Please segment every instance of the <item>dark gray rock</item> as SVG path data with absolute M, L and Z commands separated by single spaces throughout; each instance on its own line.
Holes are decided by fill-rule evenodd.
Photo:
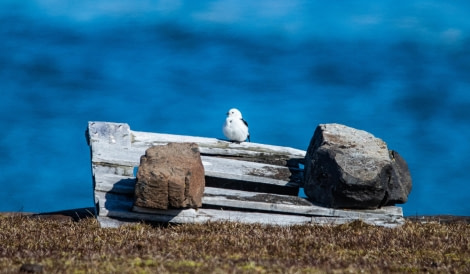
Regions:
M 412 186 L 412 182 L 411 177 L 408 166 L 405 160 L 395 151 L 391 150 L 390 152 L 390 156 L 392 163 L 392 172 L 388 187 L 389 200 L 387 205 L 402 204 L 407 202 L 408 196 L 411 191 Z
M 311 141 L 305 159 L 304 191 L 311 201 L 334 208 L 356 208 L 361 209 L 376 208 L 386 205 L 405 202 L 411 189 L 411 178 L 405 161 L 395 152 L 389 152 L 385 142 L 364 131 L 337 124 L 321 124 L 317 128 Z M 394 156 L 393 160 L 390 155 Z
M 204 192 L 205 180 L 204 169 L 197 144 L 193 143 L 170 143 L 167 145 L 150 147 L 141 158 L 141 162 L 137 174 L 137 180 L 135 188 L 135 200 L 134 205 L 141 207 L 160 209 L 177 208 L 194 208 L 202 206 L 202 197 Z

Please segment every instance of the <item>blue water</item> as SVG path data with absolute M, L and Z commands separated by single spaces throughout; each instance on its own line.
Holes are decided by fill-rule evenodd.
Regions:
M 409 164 L 414 186 L 408 202 L 403 207 L 405 215 L 440 214 L 470 215 L 470 145 L 470 26 L 468 1 L 354 1 L 348 2 L 300 1 L 0 1 L 0 126 L 1 180 L 0 211 L 40 212 L 93 206 L 89 149 L 84 134 L 88 121 L 126 122 L 135 130 L 223 138 L 221 128 L 227 109 L 238 107 L 250 125 L 251 141 L 306 149 L 316 126 L 321 123 L 340 123 L 371 132 L 401 154 Z

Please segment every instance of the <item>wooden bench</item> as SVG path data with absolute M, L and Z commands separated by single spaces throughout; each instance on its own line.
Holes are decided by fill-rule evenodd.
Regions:
M 305 151 L 292 148 L 245 142 L 238 144 L 218 139 L 132 131 L 127 123 L 89 122 L 86 137 L 90 147 L 95 203 L 99 222 L 102 227 L 116 227 L 129 222 L 194 223 L 213 221 L 228 221 L 282 225 L 309 224 L 340 224 L 357 220 L 361 220 L 370 224 L 392 227 L 405 223 L 401 207 L 391 206 L 373 210 L 357 210 L 335 209 L 318 206 L 299 196 L 299 188 L 303 175 L 303 163 Z M 193 142 L 198 143 L 205 171 L 206 183 L 203 200 L 203 207 L 198 209 L 182 209 L 160 210 L 133 207 L 134 197 L 135 175 L 142 156 L 147 148 L 156 145 L 162 145 L 170 142 Z

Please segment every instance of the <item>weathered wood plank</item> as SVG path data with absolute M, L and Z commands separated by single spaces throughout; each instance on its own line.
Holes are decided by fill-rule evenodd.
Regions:
M 267 192 L 290 195 L 298 195 L 298 189 L 301 182 L 301 173 L 297 171 L 291 172 L 288 168 L 273 165 L 250 162 L 206 156 L 201 156 L 205 170 L 206 180 L 207 186 L 247 190 L 252 191 Z
M 94 176 L 97 176 L 101 174 L 107 175 L 105 174 L 112 174 L 126 176 L 133 176 L 134 174 L 134 166 L 113 165 L 112 165 L 105 163 L 92 163 L 92 171 Z
M 286 214 L 295 214 L 309 216 L 316 216 L 354 218 L 359 218 L 361 219 L 382 217 L 391 219 L 402 216 L 402 209 L 394 206 L 371 210 L 355 210 L 335 209 L 318 206 L 303 198 L 294 196 L 281 195 L 264 193 L 249 192 L 208 187 L 205 190 L 203 200 L 203 207 L 208 206 L 226 208 L 249 209 L 268 212 L 274 212 Z
M 285 156 L 287 158 L 305 158 L 305 151 L 293 148 L 270 145 L 248 142 L 244 142 L 239 144 L 219 139 L 202 137 L 186 136 L 167 134 L 132 131 L 132 145 L 138 147 L 149 147 L 153 145 L 164 144 L 171 142 L 194 142 L 198 144 L 201 150 L 201 153 L 211 155 L 217 155 L 257 157 L 271 155 Z
M 226 178 L 225 182 L 222 178 L 214 178 L 214 180 L 211 184 L 207 184 L 207 181 L 211 178 L 206 175 L 206 186 L 225 187 L 231 183 L 232 189 L 249 190 L 254 191 L 257 189 L 267 190 L 267 192 L 288 195 L 293 195 L 297 196 L 298 192 L 298 188 L 294 185 L 294 187 L 289 186 L 288 182 L 274 180 L 270 179 L 260 180 L 245 177 L 246 181 L 235 181 L 242 177 L 233 178 L 233 182 L 227 175 L 223 174 Z M 127 194 L 131 191 L 133 194 L 136 178 L 132 176 L 124 176 L 113 174 L 95 174 L 95 191 L 99 191 L 116 193 Z
M 301 197 L 254 192 L 209 187 L 205 187 L 203 202 L 203 207 L 210 207 L 248 209 L 259 211 L 276 212 L 286 214 L 296 214 L 310 216 L 324 216 L 354 218 L 375 218 L 379 217 L 391 219 L 402 216 L 402 209 L 399 207 L 391 206 L 373 210 L 355 210 L 335 209 L 318 206 Z M 132 207 L 135 181 L 135 178 L 111 175 L 100 180 L 96 187 L 96 191 L 100 191 L 109 197 L 114 197 L 113 194 L 129 197 L 127 204 L 129 209 Z M 113 185 L 112 181 L 117 181 Z M 127 199 L 125 198 L 119 201 Z
M 295 160 L 302 161 L 305 155 L 305 151 L 293 148 L 245 142 L 238 144 L 214 138 L 199 137 L 132 131 L 127 124 L 103 122 L 89 122 L 87 138 L 91 148 L 97 150 L 91 154 L 97 154 L 94 162 L 99 162 L 102 160 L 99 156 L 103 154 L 114 153 L 117 147 L 128 152 L 134 164 L 147 148 L 154 145 L 162 145 L 171 142 L 194 142 L 198 144 L 203 155 L 208 155 L 240 157 L 263 159 L 269 162 L 276 160 L 274 159 Z M 127 162 L 122 162 L 116 164 L 130 164 Z M 125 156 L 123 160 L 128 160 Z
M 95 187 L 95 191 L 107 192 L 126 195 L 133 195 L 136 182 L 136 178 L 131 176 L 123 176 L 112 174 L 104 174 L 95 177 L 96 186 Z
M 87 132 L 87 140 L 89 145 L 93 147 L 94 144 L 99 143 L 114 145 L 122 147 L 129 147 L 131 144 L 131 133 L 129 125 L 124 123 L 97 122 L 89 122 Z
M 139 221 L 165 223 L 199 223 L 225 221 L 233 221 L 243 223 L 252 223 L 271 225 L 303 225 L 308 224 L 325 225 L 333 225 L 342 224 L 356 220 L 361 220 L 368 224 L 377 225 L 388 227 L 395 227 L 403 224 L 405 220 L 401 217 L 384 219 L 379 217 L 377 218 L 367 218 L 365 219 L 357 218 L 332 217 L 292 215 L 277 214 L 271 213 L 227 210 L 207 209 L 203 208 L 199 209 L 165 210 L 157 210 L 135 207 L 132 212 L 128 209 L 128 205 L 123 203 L 119 204 L 117 203 L 112 206 L 113 210 L 103 209 L 107 212 L 98 216 L 103 227 L 111 226 L 115 227 L 127 222 L 134 222 Z
M 308 222 L 312 219 L 304 216 L 289 215 L 268 214 L 253 212 L 250 214 L 246 212 L 224 210 L 208 209 L 201 208 L 199 209 L 176 209 L 164 210 L 150 209 L 135 207 L 132 211 L 132 199 L 122 200 L 122 196 L 102 193 L 99 198 L 100 201 L 99 216 L 104 217 L 126 218 L 130 219 L 143 220 L 153 222 L 165 222 L 188 223 L 199 223 L 211 221 L 236 221 L 254 223 L 289 224 L 296 224 Z
M 133 201 L 113 200 L 117 197 L 110 197 L 113 195 L 107 195 L 107 197 L 102 197 L 99 199 L 107 199 L 102 203 L 107 204 L 106 208 L 100 208 L 100 217 L 107 217 L 111 218 L 135 220 L 152 222 L 171 223 L 198 223 L 224 221 L 234 221 L 242 223 L 254 223 L 276 225 L 323 224 L 340 224 L 357 220 L 361 220 L 369 224 L 392 227 L 403 224 L 404 220 L 402 217 L 390 218 L 385 219 L 380 217 L 374 218 L 354 218 L 346 217 L 290 215 L 261 212 L 254 212 L 230 210 L 222 210 L 201 208 L 199 209 L 183 209 L 161 210 L 133 207 L 133 210 L 128 210 Z
M 99 164 L 115 165 L 130 166 L 138 166 L 140 162 L 140 157 L 145 154 L 145 148 L 141 147 L 142 148 L 126 147 L 122 147 L 115 145 L 104 143 L 96 143 L 92 145 L 92 163 Z
M 243 211 L 226 209 L 220 210 L 211 208 L 189 209 L 158 210 L 134 207 L 132 197 L 101 192 L 97 192 L 99 204 L 98 212 L 100 217 L 108 217 L 120 219 L 125 219 L 154 222 L 196 223 L 222 221 L 235 221 L 243 223 L 254 223 L 283 225 L 306 224 L 339 224 L 349 222 L 356 220 L 361 220 L 369 224 L 391 227 L 401 225 L 405 222 L 402 216 L 385 216 L 378 214 L 373 215 L 355 216 L 350 215 L 346 216 L 330 216 L 283 214 L 271 210 L 271 212 L 257 211 Z
M 299 170 L 291 170 L 286 167 L 268 164 L 221 158 L 217 157 L 201 156 L 202 162 L 206 171 L 206 175 L 210 176 L 213 174 L 217 176 L 224 174 L 231 174 L 235 176 L 251 176 L 260 177 L 268 179 L 274 179 L 280 181 L 290 181 L 292 176 L 295 175 L 300 177 Z M 280 182 L 279 185 L 286 185 Z
M 352 219 L 329 217 L 312 217 L 296 222 L 285 222 L 281 223 L 272 222 L 276 217 L 269 219 L 261 218 L 255 213 L 248 212 L 244 215 L 251 215 L 250 218 L 234 218 L 235 214 L 227 213 L 228 218 L 220 218 L 217 221 L 213 220 L 207 222 L 236 222 L 248 224 L 274 225 L 281 226 L 306 225 L 339 225 L 352 222 L 353 221 L 357 221 L 357 219 L 352 220 Z M 137 218 L 141 216 L 134 213 L 126 218 L 120 217 L 116 217 L 98 216 L 97 218 L 102 228 L 117 228 L 124 225 L 131 225 L 137 222 L 166 223 L 182 223 L 181 219 L 172 219 L 172 221 L 166 221 L 158 216 L 155 216 L 154 220 L 142 219 Z M 390 228 L 394 228 L 404 224 L 404 220 L 398 220 L 395 222 L 390 222 L 386 220 L 377 219 L 373 220 L 369 219 L 364 222 L 370 225 L 380 226 Z M 243 214 L 243 212 L 239 212 L 238 215 Z M 146 214 L 142 216 L 145 217 L 150 214 Z M 195 223 L 191 221 L 187 223 Z
M 234 179 L 238 176 L 240 180 L 250 180 L 249 177 L 258 177 L 258 180 L 272 179 L 289 181 L 291 177 L 298 182 L 301 176 L 301 170 L 279 166 L 267 164 L 237 160 L 206 156 L 201 156 L 202 161 L 207 175 L 210 176 L 213 174 L 218 177 L 225 174 L 230 174 L 227 178 Z M 92 163 L 96 165 L 112 167 L 122 166 L 129 167 L 135 167 L 139 165 L 141 156 L 145 153 L 146 148 L 142 147 L 138 148 L 132 147 L 122 148 L 107 144 L 95 144 L 92 148 Z
M 291 172 L 288 168 L 273 165 L 250 162 L 206 156 L 201 156 L 205 171 L 207 186 L 217 186 L 229 188 L 236 188 L 257 191 L 262 191 L 273 192 L 283 194 L 297 195 L 302 173 L 298 171 Z M 95 171 L 95 181 L 99 173 L 98 168 L 106 167 L 116 169 L 120 168 L 121 173 L 117 173 L 117 170 L 110 171 L 115 174 L 122 174 L 125 172 L 129 173 L 134 167 L 139 165 L 140 161 L 140 154 L 139 157 L 139 162 L 135 162 L 123 160 L 123 158 L 132 159 L 127 152 L 117 151 L 111 153 L 101 152 L 100 147 L 95 149 L 100 152 L 99 156 L 94 158 L 100 162 L 93 162 L 93 167 Z M 105 175 L 108 169 L 104 168 Z M 251 182 L 254 184 L 246 184 L 246 182 Z

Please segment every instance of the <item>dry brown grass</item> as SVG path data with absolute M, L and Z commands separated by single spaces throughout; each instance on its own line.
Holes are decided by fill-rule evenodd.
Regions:
M 18 272 L 22 265 L 28 263 L 41 265 L 45 273 L 240 273 L 307 273 L 340 272 L 451 272 L 470 273 L 470 225 L 466 223 L 452 223 L 448 224 L 408 222 L 403 226 L 395 229 L 369 226 L 359 222 L 338 226 L 299 226 L 285 227 L 221 223 L 157 226 L 138 224 L 126 226 L 116 229 L 101 229 L 95 219 L 91 218 L 76 222 L 32 218 L 24 216 L 0 216 L 0 268 L 2 273 Z

